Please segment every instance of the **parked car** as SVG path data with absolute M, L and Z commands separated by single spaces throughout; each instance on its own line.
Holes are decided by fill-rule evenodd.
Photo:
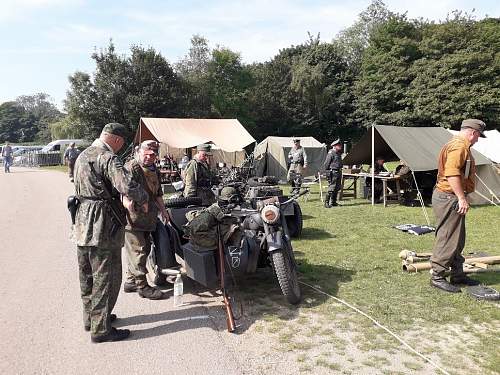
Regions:
M 68 146 L 69 146 L 69 144 L 73 143 L 77 146 L 81 145 L 85 143 L 85 140 L 79 139 L 62 139 L 60 140 L 55 140 L 51 142 L 42 148 L 41 152 L 45 153 L 46 152 L 56 151 L 60 151 L 64 148 Z

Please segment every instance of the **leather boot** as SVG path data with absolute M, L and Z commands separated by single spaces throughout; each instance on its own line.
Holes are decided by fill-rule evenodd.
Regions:
M 330 203 L 331 193 L 328 193 L 326 197 L 325 196 L 324 206 L 325 208 L 329 208 L 331 207 Z
M 435 277 L 430 279 L 430 285 L 439 289 L 452 293 L 458 293 L 462 290 L 458 287 L 449 283 L 444 277 Z
M 145 298 L 153 300 L 158 300 L 163 298 L 163 293 L 159 290 L 148 285 L 140 289 L 139 287 L 137 290 L 138 294 L 143 298 Z
M 97 336 L 92 336 L 90 340 L 94 343 L 110 342 L 119 341 L 126 339 L 130 334 L 130 330 L 126 329 L 121 329 L 119 330 L 113 327 L 109 333 L 105 335 Z
M 135 283 L 133 283 L 125 282 L 123 288 L 124 292 L 127 293 L 132 293 L 137 291 L 137 287 Z

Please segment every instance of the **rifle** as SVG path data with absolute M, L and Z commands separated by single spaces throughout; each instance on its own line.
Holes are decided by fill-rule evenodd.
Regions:
M 227 330 L 231 333 L 235 331 L 235 324 L 234 315 L 232 310 L 230 298 L 226 292 L 225 283 L 225 259 L 224 254 L 223 243 L 222 238 L 220 232 L 220 225 L 217 226 L 218 246 L 219 261 L 220 275 L 220 285 L 223 298 L 224 306 L 226 314 Z
M 103 190 L 106 196 L 103 198 L 107 201 L 113 217 L 113 224 L 110 233 L 112 237 L 117 232 L 120 227 L 124 227 L 126 224 L 124 217 L 121 212 L 118 211 L 120 210 L 116 205 L 116 198 L 114 198 L 105 183 L 102 179 L 101 175 L 97 173 L 94 166 L 94 162 L 88 162 L 88 163 L 92 172 L 96 178 L 97 182 Z

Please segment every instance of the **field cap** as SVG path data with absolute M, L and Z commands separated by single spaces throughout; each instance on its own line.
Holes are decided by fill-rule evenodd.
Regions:
M 296 137 L 294 137 L 293 140 L 294 143 L 299 142 L 300 142 L 300 139 Z
M 484 135 L 484 131 L 486 127 L 486 124 L 482 121 L 478 119 L 467 119 L 462 121 L 461 128 L 468 128 L 476 130 L 480 132 L 480 137 L 485 137 Z
M 203 151 L 209 153 L 211 150 L 211 145 L 209 144 L 201 144 L 197 146 L 197 151 Z
M 339 137 L 338 139 L 337 139 L 331 143 L 331 145 L 332 147 L 338 144 L 341 144 L 341 141 Z
M 159 145 L 157 144 L 159 143 L 154 140 L 144 140 L 140 145 L 140 149 L 144 151 L 142 152 L 145 154 L 158 154 Z
M 121 124 L 117 123 L 108 123 L 103 127 L 102 132 L 105 132 L 114 135 L 124 138 L 128 137 L 127 136 L 127 130 L 125 126 Z

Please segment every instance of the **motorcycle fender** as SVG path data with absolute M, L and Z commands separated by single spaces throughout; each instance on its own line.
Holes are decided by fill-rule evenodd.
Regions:
M 266 240 L 267 244 L 268 252 L 271 252 L 282 249 L 283 245 L 282 240 L 282 234 L 281 230 L 276 232 L 270 233 L 266 235 Z

